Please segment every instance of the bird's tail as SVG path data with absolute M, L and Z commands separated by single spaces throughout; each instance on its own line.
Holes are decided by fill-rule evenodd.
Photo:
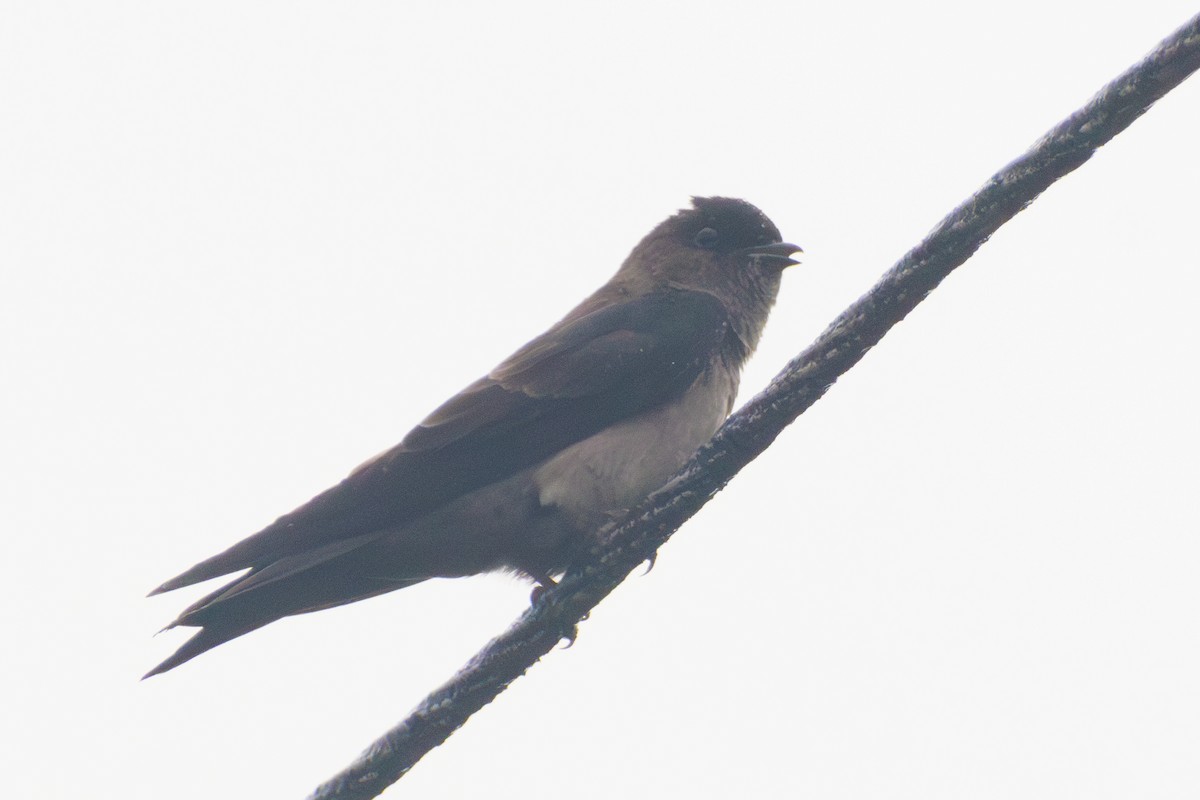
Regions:
M 266 620 L 249 626 L 231 626 L 209 625 L 199 630 L 169 657 L 142 676 L 142 680 L 167 671 L 176 667 L 217 646 L 258 628 L 272 620 Z
M 425 580 L 429 576 L 378 575 L 373 551 L 363 547 L 378 536 L 371 535 L 333 544 L 310 552 L 282 558 L 232 581 L 189 606 L 167 629 L 180 626 L 201 628 L 170 657 L 146 674 L 144 678 L 167 671 L 219 645 L 284 617 L 330 608 L 410 586 Z

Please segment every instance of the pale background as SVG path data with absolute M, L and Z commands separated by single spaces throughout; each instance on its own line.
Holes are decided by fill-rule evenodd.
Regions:
M 608 276 L 643 233 L 696 194 L 726 194 L 754 201 L 808 254 L 789 274 L 761 349 L 743 380 L 747 398 L 955 204 L 1195 12 L 1192 2 L 1041 2 L 990 3 L 696 3 L 601 5 L 337 3 L 5 3 L 0 36 L 0 350 L 2 362 L 3 651 L 5 794 L 25 798 L 301 798 L 402 716 L 526 606 L 529 588 L 504 576 L 438 583 L 266 628 L 151 682 L 136 679 L 184 639 L 182 631 L 151 635 L 203 589 L 143 600 L 148 589 L 286 512 L 399 438 L 429 410 L 552 322 Z M 384 796 L 427 798 L 794 796 L 817 798 L 1194 798 L 1200 782 L 1200 544 L 1197 343 L 1200 81 L 1193 79 L 997 235 L 668 545 L 650 576 L 633 578 L 591 616 L 573 649 L 554 652 Z

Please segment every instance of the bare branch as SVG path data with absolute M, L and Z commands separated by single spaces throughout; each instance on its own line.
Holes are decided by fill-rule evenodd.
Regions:
M 576 624 L 642 562 L 646 560 L 742 468 L 766 449 L 780 432 L 815 401 L 958 266 L 966 261 L 999 227 L 1036 199 L 1049 185 L 1086 162 L 1097 149 L 1118 134 L 1200 66 L 1200 18 L 1196 16 L 1142 61 L 1102 89 L 1092 100 L 1045 135 L 1028 152 L 991 178 L 883 276 L 868 293 L 853 304 L 808 348 L 788 364 L 767 389 L 730 417 L 712 441 L 671 481 L 623 519 L 602 531 L 602 543 L 555 588 L 547 592 L 503 634 L 489 643 L 451 680 L 428 696 L 409 717 L 380 738 L 349 767 L 316 790 L 308 800 L 363 800 L 377 796 L 563 639 L 574 637 Z

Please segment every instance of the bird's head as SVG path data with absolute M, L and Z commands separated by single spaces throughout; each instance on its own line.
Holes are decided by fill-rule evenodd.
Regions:
M 728 310 L 736 332 L 750 352 L 755 348 L 779 289 L 781 274 L 786 267 L 799 263 L 793 256 L 802 251 L 800 247 L 783 241 L 777 226 L 758 208 L 742 200 L 723 197 L 693 197 L 691 208 L 681 210 L 651 231 L 633 250 L 617 276 L 638 292 L 673 288 L 706 292 L 718 298 Z

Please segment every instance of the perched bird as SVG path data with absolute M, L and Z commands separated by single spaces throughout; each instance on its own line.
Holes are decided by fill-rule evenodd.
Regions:
M 340 483 L 260 531 L 159 586 L 154 595 L 241 570 L 250 570 L 186 608 L 171 625 L 201 629 L 145 677 L 167 671 L 218 645 L 281 618 L 356 601 L 438 577 L 455 577 L 506 569 L 546 586 L 588 547 L 590 536 L 614 513 L 634 505 L 667 480 L 713 434 L 732 409 L 743 365 L 757 345 L 780 286 L 781 272 L 801 249 L 783 241 L 776 226 L 757 208 L 739 199 L 703 197 L 654 228 L 633 250 L 613 278 L 551 328 L 437 409 L 393 448 L 363 464 Z

